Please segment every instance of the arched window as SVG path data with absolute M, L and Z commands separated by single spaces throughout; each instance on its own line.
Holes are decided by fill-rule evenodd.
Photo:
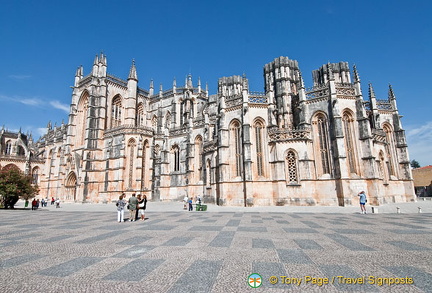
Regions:
M 379 177 L 384 180 L 384 184 L 385 183 L 387 182 L 387 178 L 385 170 L 385 160 L 383 151 L 380 151 L 379 156 L 379 163 L 378 165 Z
M 241 127 L 239 121 L 235 120 L 231 123 L 230 128 L 230 146 L 231 152 L 233 155 L 233 159 L 235 160 L 234 171 L 235 176 L 241 176 L 242 174 L 242 153 L 241 132 Z
M 157 118 L 157 117 L 155 114 L 152 119 L 152 126 L 155 131 L 157 127 L 157 121 L 158 123 Z
M 297 157 L 294 151 L 291 150 L 287 152 L 285 159 L 286 180 L 288 184 L 296 184 L 299 182 L 298 173 L 297 161 Z
M 143 103 L 139 103 L 137 109 L 137 126 L 144 126 L 144 108 Z
M 383 129 L 386 135 L 386 141 L 385 148 L 387 155 L 387 166 L 389 175 L 393 175 L 394 176 L 396 175 L 395 170 L 395 166 L 394 161 L 396 152 L 395 151 L 394 134 L 391 127 L 387 124 L 383 124 Z
M 25 151 L 23 147 L 19 145 L 17 149 L 17 155 L 20 156 L 25 156 Z
M 354 120 L 352 115 L 347 110 L 343 115 L 342 121 L 343 121 L 344 132 L 344 136 L 346 152 L 347 157 L 348 169 L 351 174 L 358 174 L 357 169 L 356 151 L 354 135 Z
M 38 184 L 39 174 L 39 167 L 36 167 L 32 169 L 32 174 L 31 172 L 32 178 L 32 183 L 34 184 Z
M 121 125 L 122 115 L 122 100 L 121 96 L 118 95 L 114 97 L 112 101 L 112 107 L 111 124 L 111 128 L 116 127 Z
M 11 155 L 12 151 L 12 143 L 10 140 L 6 142 L 6 146 L 5 153 L 7 155 Z
M 172 121 L 172 117 L 169 111 L 166 115 L 165 123 L 165 127 L 169 129 L 170 129 Z
M 148 168 L 147 163 L 147 156 L 148 152 L 147 150 L 149 146 L 149 144 L 147 140 L 145 140 L 142 150 L 142 163 L 141 182 L 141 190 L 146 190 L 147 188 L 146 183 L 147 177 L 146 179 L 147 174 L 146 169 Z
M 130 139 L 128 143 L 129 153 L 128 167 L 129 171 L 128 178 L 128 187 L 130 190 L 133 186 L 133 175 L 135 156 L 135 148 L 136 144 L 134 139 Z
M 208 158 L 206 165 L 206 186 L 210 186 L 211 182 L 211 163 L 209 159 Z
M 202 138 L 199 134 L 195 139 L 194 150 L 194 169 L 196 182 L 202 180 L 203 168 L 202 160 L 203 148 L 203 142 Z
M 176 145 L 175 144 L 172 148 L 173 160 L 173 172 L 180 171 L 180 150 L 178 146 Z
M 263 122 L 259 120 L 257 120 L 254 124 L 254 125 L 256 152 L 257 172 L 258 176 L 264 176 L 264 157 L 263 150 L 264 144 L 263 140 L 264 126 Z
M 78 145 L 83 145 L 85 141 L 87 124 L 88 109 L 89 103 L 89 93 L 86 91 L 84 91 L 79 100 L 77 109 L 76 126 L 77 130 L 76 135 L 76 140 Z
M 323 113 L 319 113 L 313 117 L 312 124 L 314 129 L 313 134 L 314 132 L 314 145 L 316 153 L 316 163 L 318 175 L 331 174 L 330 155 L 329 143 L 329 139 L 328 122 L 326 117 Z

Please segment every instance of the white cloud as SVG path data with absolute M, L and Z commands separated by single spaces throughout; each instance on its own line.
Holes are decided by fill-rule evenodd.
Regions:
M 22 99 L 18 98 L 14 100 L 16 101 L 26 105 L 33 106 L 41 106 L 45 103 L 43 101 L 37 98 L 24 98 Z
M 409 155 L 411 160 L 414 159 L 418 161 L 421 166 L 432 165 L 432 121 L 427 121 L 419 127 L 413 126 L 406 126 L 406 133 L 408 144 Z
M 43 127 L 45 128 L 36 128 L 36 131 L 39 136 L 42 136 L 46 134 L 47 132 L 47 128 Z
M 69 113 L 70 107 L 69 105 L 63 104 L 58 101 L 54 100 L 56 101 L 52 101 L 51 100 L 50 105 L 53 107 L 57 109 L 63 110 L 64 112 Z
M 8 77 L 12 79 L 18 80 L 22 80 L 29 79 L 33 76 L 29 75 L 9 75 Z

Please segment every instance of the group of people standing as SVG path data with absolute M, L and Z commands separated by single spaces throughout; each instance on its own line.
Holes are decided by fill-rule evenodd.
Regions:
M 116 204 L 117 208 L 118 216 L 118 222 L 124 222 L 124 210 L 127 209 L 130 211 L 129 221 L 135 221 L 141 219 L 143 222 L 145 219 L 145 213 L 147 201 L 146 195 L 137 194 L 139 195 L 137 197 L 135 193 L 133 193 L 127 202 L 125 198 L 126 196 L 124 192 L 119 198 Z
M 188 211 L 193 211 L 193 199 L 191 196 L 189 199 L 187 195 L 186 195 L 183 200 L 184 204 L 184 209 L 186 210 L 188 206 Z M 201 197 L 197 195 L 196 204 L 201 205 Z

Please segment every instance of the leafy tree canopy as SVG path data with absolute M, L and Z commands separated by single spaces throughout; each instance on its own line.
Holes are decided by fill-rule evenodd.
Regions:
M 38 187 L 32 184 L 32 177 L 24 174 L 24 173 L 17 169 L 10 169 L 6 170 L 0 170 L 0 193 L 2 205 L 6 208 L 11 207 L 12 209 L 20 197 L 25 200 L 27 200 L 34 197 L 39 191 Z
M 421 167 L 418 161 L 417 161 L 413 159 L 414 160 L 411 160 L 410 164 L 412 168 L 419 168 Z

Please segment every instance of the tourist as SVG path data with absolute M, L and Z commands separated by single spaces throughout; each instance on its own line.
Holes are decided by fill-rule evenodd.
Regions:
M 54 205 L 55 201 L 54 197 L 52 197 L 51 201 L 51 205 Z
M 135 221 L 136 211 L 137 206 L 138 202 L 137 197 L 136 199 L 135 194 L 134 192 L 128 202 L 129 206 L 130 214 L 130 221 Z
M 40 200 L 38 199 L 37 198 L 36 205 L 36 209 L 38 209 L 40 204 Z
M 147 201 L 147 200 L 145 193 L 142 197 L 142 198 L 139 202 L 139 214 L 142 221 L 146 220 L 145 219 L 145 213 Z
M 189 211 L 193 211 L 193 201 L 191 196 L 188 202 L 189 204 Z
M 60 208 L 60 201 L 58 197 L 55 201 L 56 207 L 56 208 Z
M 360 198 L 360 202 L 361 214 L 366 214 L 366 210 L 365 205 L 367 201 L 365 192 L 363 191 L 361 191 L 358 195 Z
M 123 194 L 121 195 L 120 195 L 118 200 L 116 204 L 117 208 L 118 216 L 118 222 L 124 222 L 124 209 L 126 205 L 126 201 L 124 199 L 124 194 Z
M 32 210 L 36 210 L 36 206 L 37 202 L 35 198 L 32 200 Z
M 41 207 L 44 207 L 45 205 L 45 201 L 43 198 L 40 203 L 41 203 Z
M 183 200 L 184 202 L 184 210 L 188 209 L 187 208 L 188 202 L 188 197 L 186 194 Z
M 139 219 L 139 215 L 140 203 L 142 202 L 141 195 L 142 194 L 138 194 L 137 197 L 138 202 L 136 210 L 135 217 L 134 219 L 137 220 Z

